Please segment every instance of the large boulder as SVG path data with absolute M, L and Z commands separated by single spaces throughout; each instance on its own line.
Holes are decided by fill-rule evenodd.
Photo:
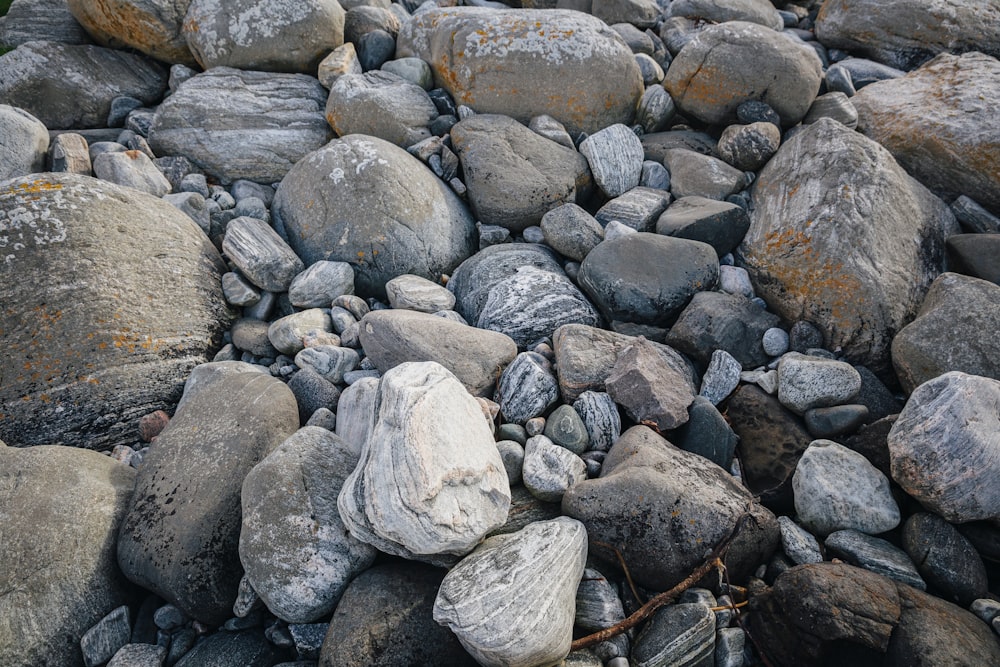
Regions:
M 220 281 L 226 268 L 214 247 L 192 220 L 164 200 L 84 176 L 65 173 L 35 175 L 5 182 L 0 189 L 0 219 L 6 239 L 0 263 L 0 299 L 6 311 L 0 336 L 7 370 L 0 386 L 0 434 L 10 445 L 61 444 L 101 449 L 135 442 L 135 423 L 143 414 L 170 407 L 179 397 L 189 370 L 213 356 L 234 316 L 224 301 Z
M 993 1 L 971 0 L 905 0 L 888 4 L 880 0 L 828 0 L 822 4 L 814 28 L 818 38 L 825 46 L 843 49 L 900 69 L 909 70 L 942 52 L 980 51 L 1000 58 L 1000 5 Z
M 97 2 L 90 0 L 67 0 L 70 11 L 91 36 L 103 45 L 115 48 L 130 47 L 164 62 L 192 65 L 196 64 L 182 32 L 182 25 L 191 0 L 104 0 Z
M 194 57 L 203 69 L 224 66 L 250 70 L 306 73 L 315 75 L 319 62 L 332 50 L 343 44 L 345 12 L 337 0 L 300 0 L 291 3 L 280 0 L 189 0 L 189 4 L 183 25 L 184 39 Z
M 743 21 L 729 21 L 703 29 L 676 55 L 662 83 L 681 111 L 705 123 L 723 126 L 736 121 L 736 109 L 743 102 L 756 99 L 765 102 L 777 112 L 784 126 L 795 125 L 805 116 L 817 94 L 822 78 L 822 63 L 812 48 L 799 41 L 757 24 Z
M 295 397 L 284 383 L 237 361 L 201 366 L 194 373 L 176 413 L 148 451 L 137 479 L 134 500 L 122 524 L 118 541 L 118 561 L 126 577 L 173 604 L 189 616 L 207 624 L 220 624 L 230 617 L 243 572 L 238 554 L 241 520 L 241 487 L 247 472 L 298 429 L 299 419 Z
M 77 128 L 101 128 L 106 126 L 112 102 L 115 98 L 123 96 L 137 98 L 147 105 L 159 101 L 167 87 L 167 72 L 160 64 L 139 55 L 90 45 L 71 45 L 52 42 L 37 41 L 24 44 L 0 57 L 0 103 L 21 108 L 35 116 L 50 130 Z
M 10 47 L 14 47 L 32 41 L 46 40 L 68 44 L 91 44 L 90 37 L 69 11 L 67 0 L 15 0 L 10 3 L 6 15 L 0 19 L 0 44 Z
M 95 452 L 55 446 L 42 446 L 20 449 L 0 445 L 0 581 L 0 664 L 16 667 L 42 665 L 76 667 L 84 665 L 79 638 L 113 609 L 133 601 L 132 589 L 117 567 L 114 545 L 118 527 L 130 503 L 135 477 L 134 469 Z
M 959 195 L 968 195 L 995 213 L 1000 214 L 1000 60 L 980 53 L 971 53 L 960 56 L 943 54 L 905 76 L 875 83 L 865 87 L 851 99 L 858 112 L 858 130 L 886 147 L 906 170 L 931 190 L 950 200 Z M 1000 57 L 1000 5 L 994 5 L 997 52 Z M 992 4 L 976 2 L 977 7 Z
M 359 295 L 385 298 L 385 282 L 402 274 L 414 274 L 437 281 L 473 253 L 477 234 L 471 214 L 455 193 L 415 157 L 385 140 L 362 135 L 350 135 L 334 140 L 301 160 L 282 180 L 271 210 L 287 235 L 288 242 L 307 265 L 323 260 L 349 262 L 355 270 L 355 287 Z
M 158 155 L 176 155 L 188 158 L 208 174 L 226 183 L 240 179 L 269 184 L 279 181 L 301 158 L 325 144 L 332 135 L 323 113 L 327 92 L 316 78 L 304 75 L 246 71 L 225 67 L 217 67 L 186 80 L 158 107 L 149 132 L 149 144 Z
M 570 10 L 533 10 L 464 7 L 437 9 L 421 12 L 401 28 L 396 57 L 416 56 L 432 64 L 436 84 L 448 90 L 458 104 L 468 105 L 478 112 L 504 114 L 526 123 L 534 116 L 547 114 L 562 122 L 573 136 L 580 132 L 592 133 L 615 123 L 631 123 L 643 89 L 641 73 L 631 52 L 623 40 L 600 19 Z
M 758 295 L 764 298 L 772 310 L 788 321 L 807 320 L 821 328 L 828 349 L 841 348 L 849 360 L 867 365 L 878 374 L 889 371 L 889 346 L 895 333 L 913 318 L 929 286 L 944 267 L 944 239 L 958 229 L 950 208 L 904 172 L 883 147 L 831 119 L 822 119 L 802 130 L 785 143 L 762 171 L 754 187 L 755 207 L 750 228 L 739 250 Z
M 49 141 L 48 129 L 36 118 L 22 109 L 0 104 L 0 181 L 44 171 Z

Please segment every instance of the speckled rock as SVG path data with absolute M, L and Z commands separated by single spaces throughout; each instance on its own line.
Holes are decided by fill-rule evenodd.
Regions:
M 68 44 L 89 44 L 92 40 L 70 12 L 66 0 L 18 0 L 11 3 L 5 16 L 0 22 L 0 43 L 10 47 L 18 46 L 27 42 L 45 40 Z
M 695 18 L 705 19 L 717 23 L 728 21 L 746 21 L 756 23 L 778 31 L 783 30 L 783 21 L 775 6 L 766 0 L 678 0 L 670 5 L 669 15 L 674 17 Z

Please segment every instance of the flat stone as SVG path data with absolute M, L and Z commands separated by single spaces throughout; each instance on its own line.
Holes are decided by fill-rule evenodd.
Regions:
M 581 458 L 567 448 L 557 445 L 544 435 L 530 437 L 525 445 L 522 472 L 522 480 L 525 486 L 535 497 L 544 502 L 558 503 L 571 487 L 587 479 L 586 466 Z
M 832 532 L 824 542 L 826 548 L 832 555 L 849 563 L 921 590 L 926 590 L 926 584 L 918 572 L 913 562 L 906 552 L 885 540 L 849 529 Z
M 612 221 L 617 221 L 640 232 L 652 232 L 660 215 L 667 207 L 671 200 L 670 194 L 663 190 L 638 186 L 611 200 L 598 210 L 594 217 L 602 225 L 606 225 Z
M 823 556 L 816 537 L 786 516 L 778 516 L 783 551 L 788 558 L 797 565 L 822 562 Z
M 678 199 L 686 197 L 700 197 L 716 200 L 722 200 L 742 189 L 747 182 L 743 172 L 717 158 L 681 148 L 667 150 L 663 163 L 671 173 L 671 194 Z
M 975 599 L 986 597 L 988 586 L 987 572 L 982 559 L 973 546 L 954 526 L 935 514 L 921 512 L 912 515 L 903 526 L 903 547 L 912 559 L 920 573 L 941 597 L 967 608 Z

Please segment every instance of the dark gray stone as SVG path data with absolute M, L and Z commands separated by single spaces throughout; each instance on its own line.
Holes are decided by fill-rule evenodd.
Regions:
M 708 134 L 691 130 L 672 130 L 672 131 L 649 133 L 639 138 L 643 147 L 645 160 L 662 163 L 668 150 L 676 148 L 682 148 L 700 153 L 704 155 L 710 155 L 714 153 L 716 146 L 716 141 Z
M 124 646 L 129 643 L 131 632 L 131 625 L 129 607 L 125 605 L 117 608 L 103 618 L 82 636 L 80 641 L 85 667 L 95 667 L 107 662 Z
M 1000 233 L 1000 219 L 988 211 L 974 200 L 965 195 L 961 195 L 950 205 L 953 212 L 965 231 L 976 233 Z
M 49 41 L 67 44 L 91 44 L 91 38 L 70 12 L 66 0 L 16 0 L 10 4 L 6 14 L 0 21 L 0 43 L 8 47 L 14 47 L 32 41 Z
M 335 409 L 341 394 L 340 389 L 334 384 L 311 368 L 306 367 L 296 372 L 288 383 L 288 387 L 292 392 L 297 403 L 300 423 L 305 423 L 315 411 L 321 408 Z
M 640 337 L 621 351 L 605 381 L 607 392 L 626 412 L 633 421 L 649 425 L 660 432 L 676 428 L 689 420 L 688 407 L 696 396 L 696 387 L 690 380 L 689 367 L 681 356 L 668 348 L 658 348 L 644 338 Z
M 805 411 L 803 417 L 807 430 L 814 438 L 830 438 L 843 435 L 849 435 L 869 419 L 868 409 L 864 405 L 852 404 L 846 404 L 832 407 L 813 408 Z
M 772 157 L 779 147 L 781 139 L 780 129 L 770 122 L 758 122 L 747 125 L 731 125 L 724 130 L 719 140 L 717 150 L 719 155 L 725 162 L 742 171 L 757 171 Z M 815 107 L 815 103 L 810 108 L 811 113 Z
M 636 639 L 631 658 L 642 667 L 674 665 L 714 665 L 716 617 L 708 605 L 701 603 L 680 603 L 666 606 L 657 611 Z
M 849 529 L 832 532 L 823 543 L 830 554 L 851 564 L 919 589 L 926 590 L 926 584 L 918 572 L 914 563 L 905 551 L 885 540 Z
M 926 581 L 939 596 L 966 608 L 975 599 L 987 597 L 988 584 L 987 573 L 982 559 L 970 542 L 953 526 L 935 514 L 922 512 L 912 515 L 903 526 L 903 546 Z
M 148 643 L 131 643 L 124 646 L 114 654 L 107 667 L 162 667 L 167 657 L 168 652 L 166 647 Z
M 769 358 L 762 346 L 761 341 L 764 332 L 780 323 L 780 319 L 741 296 L 705 291 L 696 294 L 671 327 L 666 339 L 667 344 L 688 355 L 699 363 L 708 365 L 713 350 L 722 349 L 728 352 L 745 368 L 753 368 L 768 362 Z
M 562 269 L 553 252 L 544 246 L 533 244 L 504 244 L 488 246 L 472 256 L 455 269 L 447 286 L 456 296 L 455 310 L 461 314 L 470 324 L 477 322 L 486 302 L 497 284 L 514 276 L 521 267 L 533 267 L 560 274 Z
M 216 667 L 272 667 L 282 659 L 282 655 L 276 647 L 265 639 L 264 635 L 258 628 L 235 632 L 218 632 L 211 635 L 201 642 L 196 644 L 174 667 L 199 667 L 205 665 Z
M 946 247 L 949 267 L 952 271 L 988 281 L 1000 285 L 1000 266 L 995 260 L 1000 254 L 1000 234 L 958 234 L 947 238 Z
M 671 149 L 666 152 L 664 164 L 671 174 L 671 192 L 677 199 L 694 196 L 721 200 L 742 190 L 746 184 L 746 177 L 743 172 L 715 157 L 684 149 Z
M 744 208 L 732 203 L 696 196 L 682 197 L 668 207 L 657 220 L 655 231 L 660 234 L 710 243 L 720 257 L 732 251 L 742 240 L 750 224 L 749 216 Z
M 688 408 L 689 421 L 671 435 L 671 439 L 679 448 L 699 455 L 715 463 L 724 469 L 729 470 L 735 451 L 738 438 L 726 420 L 712 402 L 702 396 L 697 396 Z
M 568 258 L 577 261 L 582 261 L 591 250 L 604 239 L 604 230 L 602 225 L 584 209 L 573 203 L 567 203 L 550 210 L 542 216 L 540 224 L 546 243 L 556 251 Z

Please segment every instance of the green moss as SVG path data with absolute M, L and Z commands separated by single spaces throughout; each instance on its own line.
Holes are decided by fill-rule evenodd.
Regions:
M 0 16 L 6 15 L 13 0 L 0 0 Z

